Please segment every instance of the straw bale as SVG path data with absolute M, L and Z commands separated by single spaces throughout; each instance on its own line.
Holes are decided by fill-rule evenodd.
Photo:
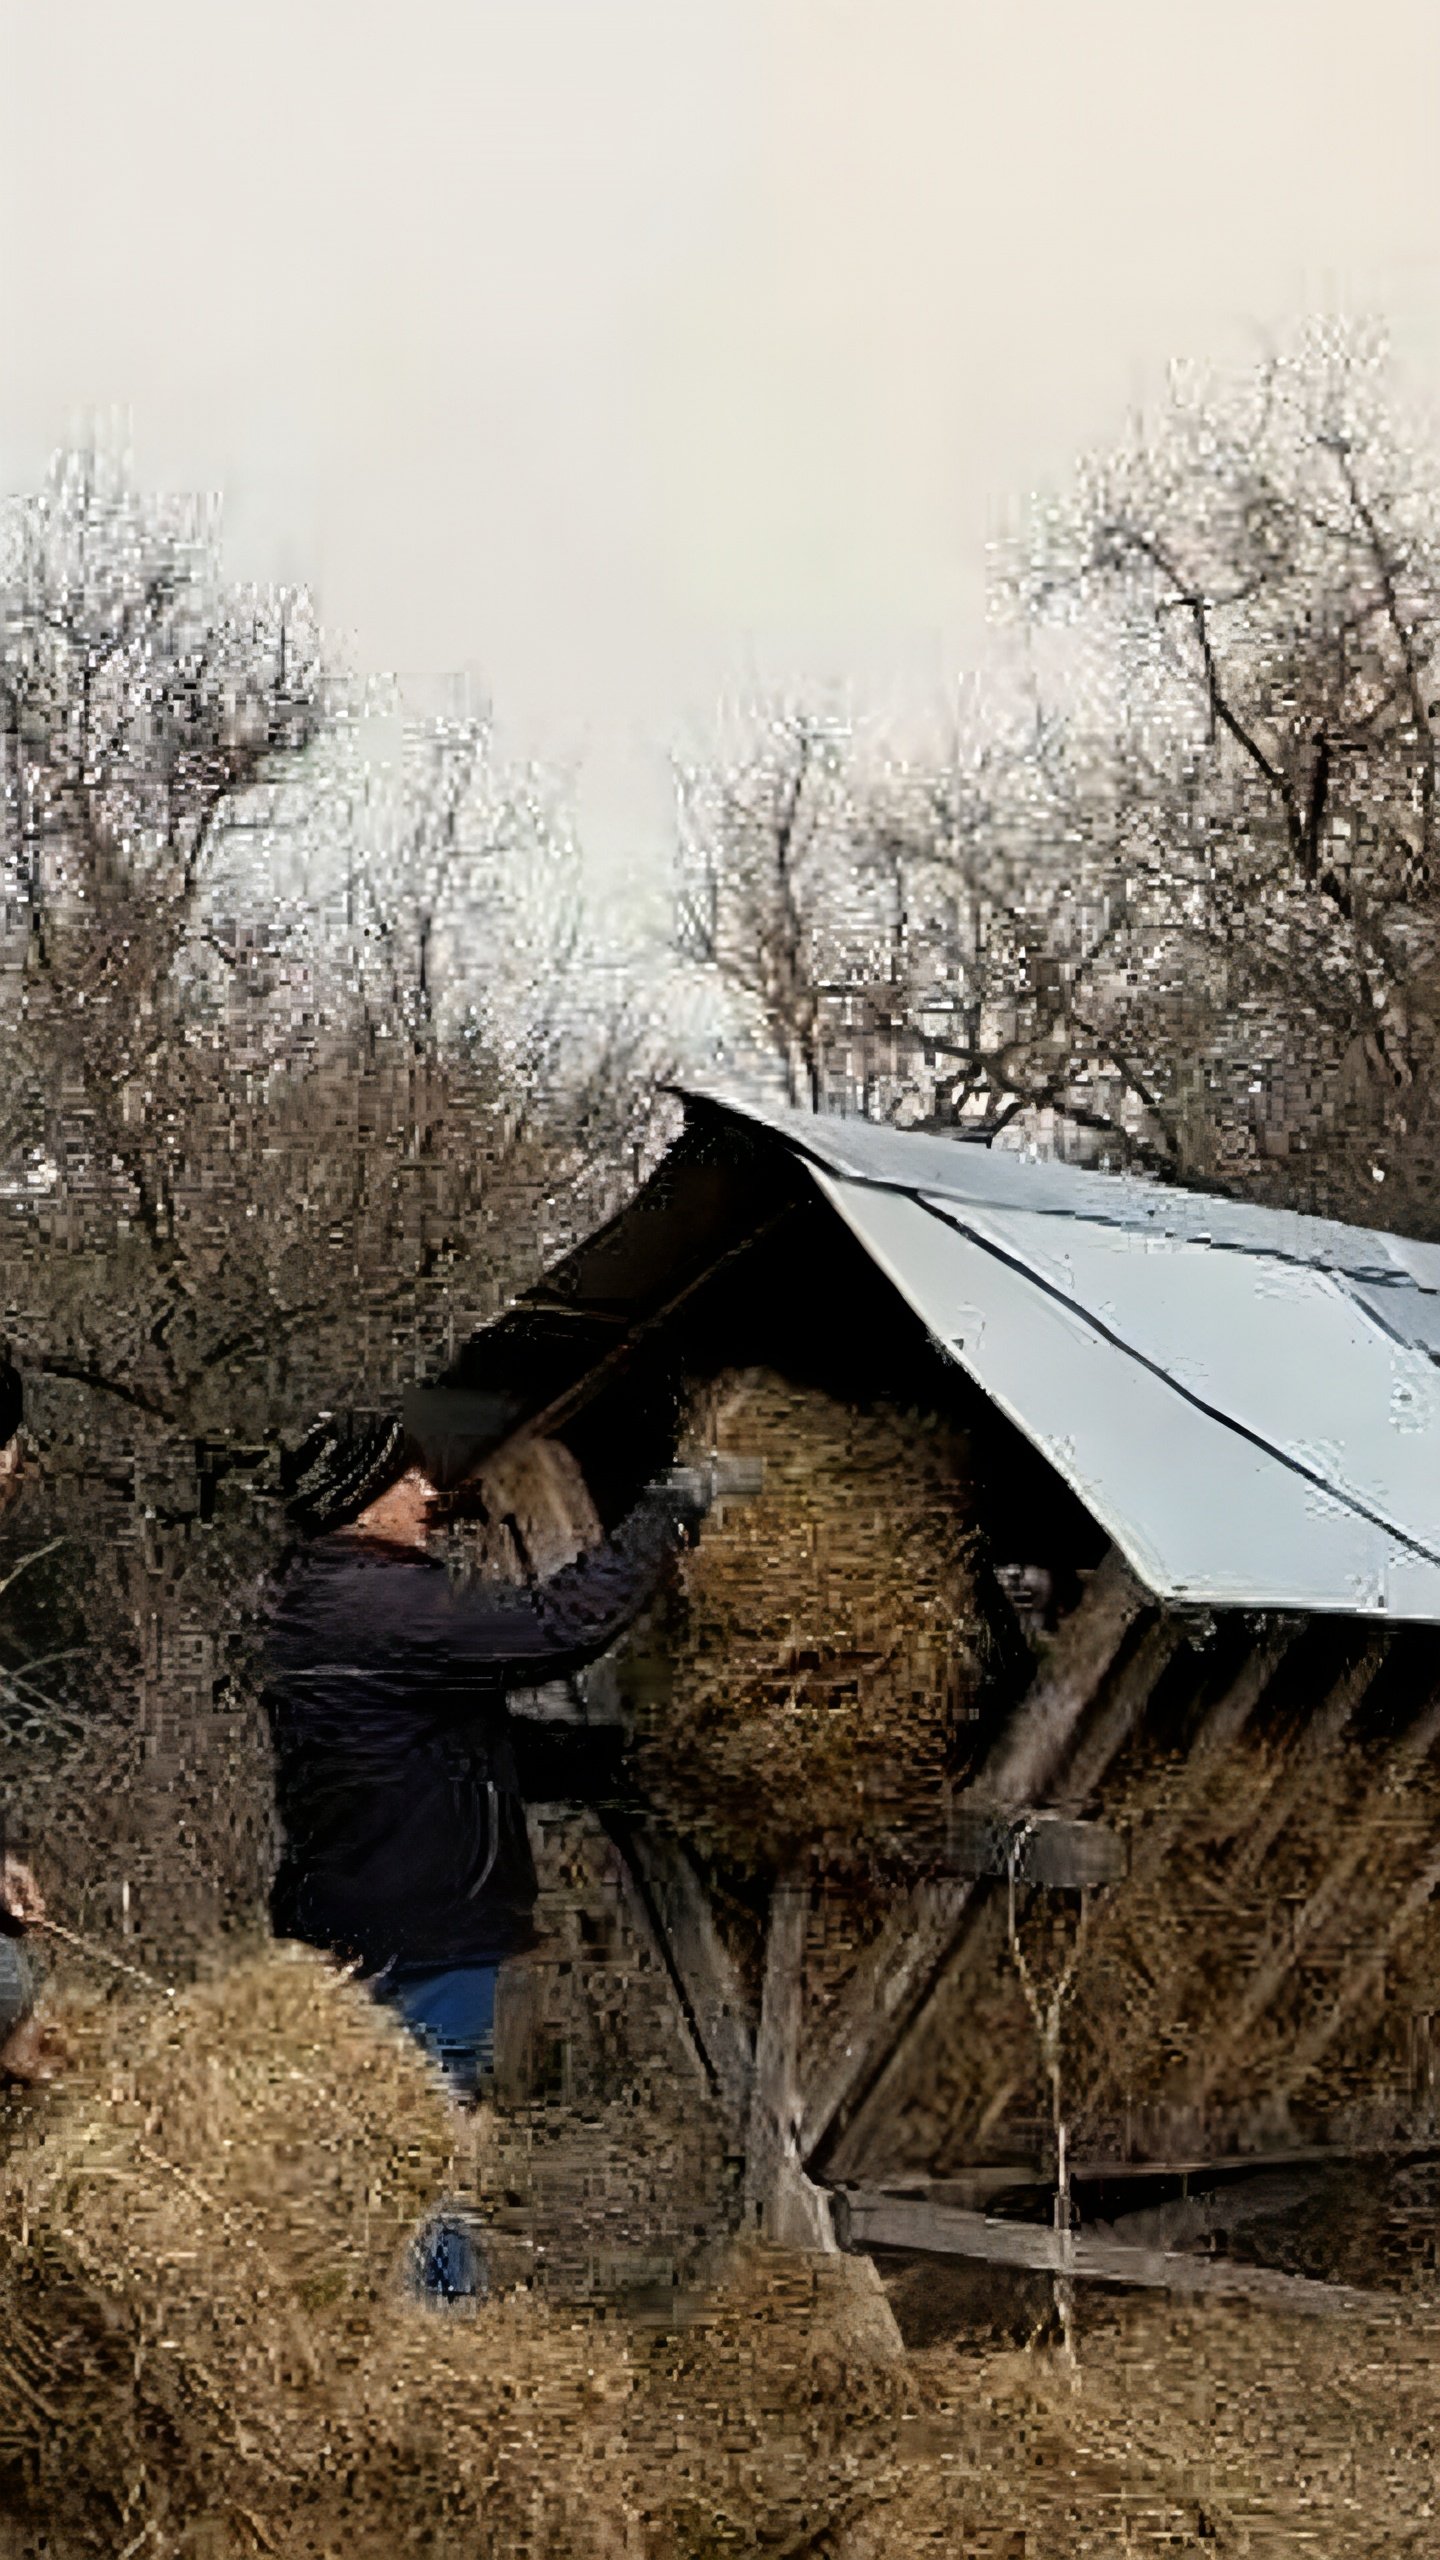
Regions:
M 0 2478 L 14 2510 L 70 2527 L 75 2548 L 112 2552 L 145 2533 L 162 2549 L 182 2518 L 216 2517 L 224 2550 L 337 2548 L 341 2509 L 346 2554 L 390 2553 L 458 2518 L 472 2528 L 475 2552 L 582 2552 L 607 2560 L 626 2507 L 622 2486 L 585 2522 L 587 2487 L 606 2484 L 612 2389 L 624 2387 L 624 2356 L 521 2298 L 445 2324 L 405 2298 L 406 2255 L 417 2223 L 457 2179 L 457 2117 L 418 2047 L 366 1993 L 298 1950 L 274 1950 L 159 2008 L 73 2004 L 67 2023 L 78 2066 L 64 2095 L 38 2108 L 0 2170 Z
M 906 1836 L 935 1828 L 949 1755 L 981 1678 L 987 1637 L 976 1603 L 975 1540 L 962 1447 L 940 1423 L 879 1410 L 860 1412 L 762 1369 L 727 1373 L 698 1393 L 690 1418 L 690 1444 L 764 1460 L 763 1492 L 718 1505 L 682 1565 L 678 1591 L 661 1638 L 666 1673 L 658 1685 L 642 1681 L 638 1759 L 649 1790 L 713 1854 L 749 1871 L 783 1864 L 807 1848 L 863 1868 L 903 1855 Z

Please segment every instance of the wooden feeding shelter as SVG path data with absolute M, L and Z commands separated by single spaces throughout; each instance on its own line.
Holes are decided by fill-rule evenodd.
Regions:
M 875 1521 L 897 1515 L 940 1427 L 965 1454 L 967 1607 L 985 1623 L 950 1745 L 874 1876 L 834 1878 L 828 1845 L 769 1856 L 763 1959 L 746 1970 L 711 1889 L 720 1850 L 645 1811 L 626 1818 L 621 1842 L 697 2059 L 743 2153 L 746 2209 L 775 2234 L 811 2245 L 936 2252 L 1096 2278 L 1336 2307 L 1342 2288 L 1189 2246 L 1272 2213 L 1298 2177 L 1362 2155 L 1414 2158 L 1440 2149 L 1431 2027 L 1440 1983 L 1440 1645 L 1440 1247 L 938 1138 L 685 1093 L 685 1130 L 632 1203 L 465 1348 L 438 1387 L 460 1430 L 502 1453 L 542 1445 L 588 1523 L 612 1521 L 676 1445 L 677 1419 L 700 1381 L 759 1377 L 845 1413 L 889 1418 Z M 919 1607 L 891 1563 L 897 1645 Z

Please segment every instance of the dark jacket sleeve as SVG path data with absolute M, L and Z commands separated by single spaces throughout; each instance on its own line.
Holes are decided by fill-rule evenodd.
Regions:
M 277 1627 L 279 1667 L 299 1671 L 346 1663 L 381 1674 L 402 1672 L 411 1688 L 451 1686 L 470 1671 L 501 1686 L 540 1685 L 576 1672 L 604 1652 L 642 1612 L 658 1587 L 668 1556 L 700 1516 L 694 1501 L 682 1493 L 657 1487 L 646 1494 L 610 1539 L 530 1590 L 492 1581 L 457 1584 L 435 1569 L 399 1573 L 358 1553 L 347 1571 L 308 1593 L 295 1621 Z

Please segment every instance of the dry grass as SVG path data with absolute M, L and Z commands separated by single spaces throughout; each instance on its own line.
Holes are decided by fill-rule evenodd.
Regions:
M 664 1633 L 665 1673 L 651 1697 L 638 1752 L 647 1787 L 707 1851 L 748 1870 L 783 1865 L 805 1850 L 823 1851 L 830 1864 L 869 1866 L 899 1852 L 919 1813 L 932 1821 L 955 1732 L 979 1685 L 985 1641 L 974 1604 L 973 1535 L 962 1455 L 942 1427 L 883 1412 L 860 1413 L 761 1370 L 726 1374 L 701 1396 L 690 1422 L 695 1443 L 764 1460 L 764 1492 L 718 1506 L 684 1564 L 680 1600 Z
M 1440 2008 L 1440 1920 L 1431 1868 L 1440 1838 L 1440 1773 L 1430 1761 L 1407 1769 L 1396 1743 L 1348 1744 L 1306 1757 L 1303 1733 L 1282 1742 L 1262 1737 L 1187 1762 L 1136 1751 L 1106 1791 L 1104 1817 L 1129 1839 L 1130 1874 L 1095 1900 L 1064 2023 L 1064 2104 L 1073 2148 L 1093 2154 L 1205 2143 L 1207 2126 L 1245 2121 L 1255 2142 L 1376 2140 L 1435 2111 L 1437 2058 L 1430 2025 Z M 889 2129 L 897 2164 L 938 2170 L 1028 2147 L 1049 2117 L 1036 2043 L 1007 1943 L 1003 1892 L 993 1893 L 973 1920 L 953 1986 L 937 2006 L 905 2120 Z M 1022 1916 L 1023 1944 L 1041 1977 L 1058 1971 L 1075 1930 L 1073 1907 L 1037 1896 Z
M 698 2318 L 662 2336 L 511 2293 L 456 2317 L 407 2307 L 398 2274 L 413 2220 L 461 2169 L 486 2192 L 488 2128 L 469 2166 L 453 2158 L 455 2120 L 423 2061 L 365 1995 L 299 1954 L 251 1961 L 167 2008 L 70 2004 L 79 2065 L 66 2095 L 26 2112 L 0 2176 L 3 2560 L 80 2560 L 81 2554 L 370 2560 L 419 2549 L 465 2560 L 710 2560 L 759 2550 L 797 2560 L 906 2560 L 914 2552 L 1072 2560 L 1132 2552 L 1418 2554 L 1434 2548 L 1433 2487 L 1440 2423 L 1437 2341 L 1413 2320 L 1376 2329 L 1137 2303 L 1082 2307 L 1078 2391 L 1048 2353 L 938 2347 L 900 2359 L 867 2266 L 737 2245 Z

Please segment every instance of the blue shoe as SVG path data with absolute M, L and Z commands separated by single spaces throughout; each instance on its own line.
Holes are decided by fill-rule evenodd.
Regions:
M 413 2288 L 420 2300 L 443 2307 L 487 2297 L 490 2279 L 485 2259 L 468 2224 L 454 2215 L 440 2212 L 423 2228 L 413 2247 Z

